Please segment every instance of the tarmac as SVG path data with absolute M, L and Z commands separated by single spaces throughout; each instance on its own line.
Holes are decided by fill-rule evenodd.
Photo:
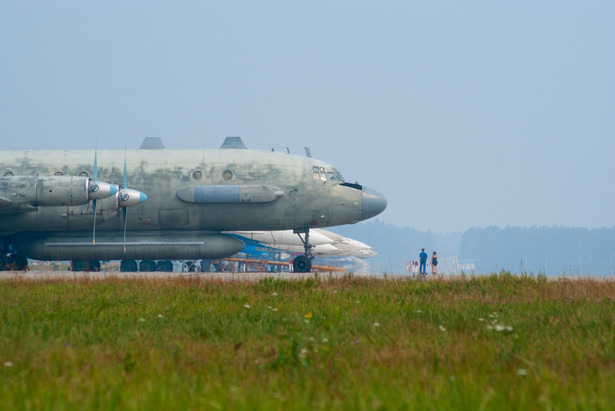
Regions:
M 409 275 L 348 273 L 344 272 L 323 272 L 303 273 L 281 272 L 147 272 L 127 272 L 111 271 L 89 272 L 57 271 L 0 271 L 0 281 L 17 279 L 22 280 L 42 281 L 57 280 L 102 280 L 110 278 L 137 279 L 161 279 L 184 278 L 198 278 L 204 280 L 213 279 L 227 281 L 257 281 L 271 278 L 293 280 L 303 280 L 311 278 L 318 278 L 322 280 L 345 278 L 349 276 L 397 280 L 404 279 L 420 281 L 461 281 L 483 276 L 478 274 L 468 275 L 429 275 L 422 277 Z M 556 281 L 560 280 L 569 281 L 590 280 L 608 282 L 615 281 L 615 276 L 546 276 L 547 281 Z

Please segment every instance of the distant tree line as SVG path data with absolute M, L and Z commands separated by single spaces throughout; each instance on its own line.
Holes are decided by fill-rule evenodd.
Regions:
M 510 227 L 503 228 L 490 227 L 486 228 L 473 228 L 464 232 L 460 246 L 460 259 L 475 259 L 477 272 L 496 272 L 503 269 L 516 273 L 543 273 L 547 275 L 607 275 L 614 274 L 615 266 L 615 228 L 590 229 L 559 227 L 532 227 L 528 228 Z
M 462 233 L 443 234 L 419 231 L 411 228 L 392 225 L 376 220 L 367 222 L 330 228 L 335 232 L 364 242 L 373 247 L 379 252 L 377 256 L 366 260 L 374 273 L 403 273 L 409 260 L 417 260 L 421 248 L 425 248 L 430 252 L 436 250 L 442 259 L 471 260 L 476 264 L 475 273 L 490 273 L 505 270 L 514 273 L 524 273 L 554 275 L 615 275 L 615 227 L 610 228 L 592 229 L 561 227 L 498 227 L 472 228 Z

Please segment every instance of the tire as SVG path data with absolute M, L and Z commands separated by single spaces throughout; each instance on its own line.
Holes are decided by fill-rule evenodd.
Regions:
M 82 260 L 72 260 L 71 265 L 71 269 L 72 271 L 81 272 L 85 271 L 86 265 L 86 261 L 81 259 Z
M 303 255 L 299 255 L 301 256 L 298 256 L 294 259 L 293 264 L 294 272 L 301 273 L 306 273 L 311 271 L 311 267 L 312 265 L 310 260 L 307 256 Z
M 88 260 L 89 271 L 94 272 L 100 272 L 101 267 L 100 262 L 99 260 Z
M 120 266 L 120 272 L 137 272 L 138 268 L 137 264 L 135 260 L 122 260 Z
M 164 272 L 173 272 L 173 265 L 171 261 L 167 260 L 161 260 L 163 261 L 158 261 L 157 267 L 157 271 Z
M 9 261 L 7 256 L 3 253 L 1 253 L 0 256 L 0 271 L 4 271 L 8 269 L 8 263 Z
M 144 272 L 156 272 L 158 267 L 155 261 L 149 260 L 142 260 L 139 265 L 139 271 Z

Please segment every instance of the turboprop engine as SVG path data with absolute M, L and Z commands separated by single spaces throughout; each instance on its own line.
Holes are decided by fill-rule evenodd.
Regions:
M 10 176 L 0 177 L 0 211 L 34 211 L 37 207 L 52 206 L 75 206 L 88 204 L 91 200 L 103 199 L 115 195 L 118 191 L 118 186 L 100 181 L 93 181 L 87 177 L 73 176 L 39 176 Z

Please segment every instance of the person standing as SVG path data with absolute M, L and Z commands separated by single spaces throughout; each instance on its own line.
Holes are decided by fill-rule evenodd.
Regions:
M 432 274 L 434 275 L 438 274 L 437 273 L 438 257 L 436 251 L 433 251 L 431 262 L 432 270 Z
M 427 254 L 425 253 L 425 249 L 423 248 L 419 256 L 420 265 L 419 270 L 422 275 L 426 275 L 426 268 Z

